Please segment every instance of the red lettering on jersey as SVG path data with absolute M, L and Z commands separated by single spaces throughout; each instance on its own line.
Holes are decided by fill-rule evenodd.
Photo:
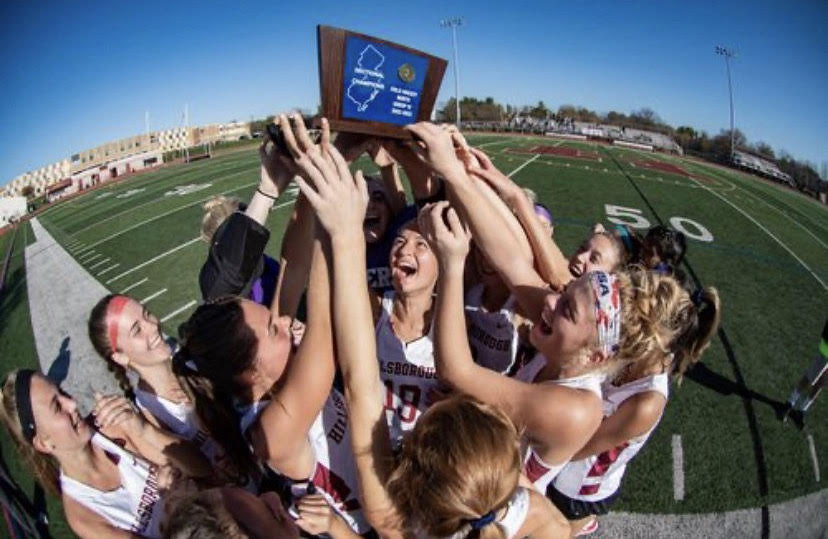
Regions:
M 550 471 L 550 469 L 540 462 L 534 452 L 530 452 L 529 458 L 524 465 L 524 471 L 530 481 L 534 483 L 544 475 Z
M 603 476 L 609 468 L 618 458 L 623 450 L 629 446 L 630 443 L 626 442 L 618 446 L 598 455 L 596 462 L 594 463 L 587 476 L 590 477 L 596 477 Z
M 360 509 L 360 502 L 355 498 L 349 498 L 351 491 L 344 479 L 343 479 L 327 467 L 320 463 L 317 464 L 312 481 L 314 485 L 325 492 L 339 505 L 346 511 L 352 511 Z

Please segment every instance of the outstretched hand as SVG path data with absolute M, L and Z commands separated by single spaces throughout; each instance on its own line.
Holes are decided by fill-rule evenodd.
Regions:
M 437 255 L 440 264 L 442 268 L 462 269 L 469 251 L 471 234 L 456 212 L 446 200 L 436 203 L 427 205 L 420 212 L 418 223 L 421 232 Z
M 516 203 L 516 197 L 522 196 L 522 190 L 514 181 L 494 166 L 489 158 L 483 151 L 476 148 L 469 147 L 469 152 L 477 162 L 477 166 L 467 166 L 466 171 L 473 178 L 482 180 L 492 188 L 498 195 L 502 199 L 511 207 Z
M 411 132 L 416 140 L 408 145 L 418 154 L 420 158 L 436 172 L 450 182 L 456 178 L 465 176 L 463 163 L 458 159 L 455 149 L 455 140 L 448 130 L 429 122 L 421 122 L 404 127 Z
M 323 137 L 320 145 L 315 145 L 307 135 L 303 125 L 297 123 L 295 135 L 290 129 L 285 130 L 286 118 L 283 127 L 287 146 L 301 175 L 296 178 L 297 185 L 314 209 L 319 221 L 332 237 L 341 234 L 362 234 L 362 226 L 368 201 L 367 186 L 360 170 L 356 176 L 352 175 L 343 156 L 329 141 L 328 121 L 322 118 Z

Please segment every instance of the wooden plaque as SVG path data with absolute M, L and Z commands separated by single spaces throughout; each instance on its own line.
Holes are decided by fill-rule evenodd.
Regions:
M 391 42 L 338 28 L 321 25 L 317 28 L 322 115 L 328 119 L 332 130 L 398 138 L 410 138 L 403 126 L 430 118 L 447 64 L 446 60 Z

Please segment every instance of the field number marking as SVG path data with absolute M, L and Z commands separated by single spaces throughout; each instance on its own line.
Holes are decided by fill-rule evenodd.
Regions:
M 620 225 L 625 225 L 637 229 L 648 229 L 651 225 L 650 221 L 642 215 L 642 210 L 634 208 L 605 204 L 605 210 L 608 220 L 613 223 Z M 685 217 L 676 216 L 669 219 L 670 225 L 676 230 L 683 233 L 688 238 L 704 242 L 713 242 L 714 238 L 711 232 L 701 224 L 689 218 Z

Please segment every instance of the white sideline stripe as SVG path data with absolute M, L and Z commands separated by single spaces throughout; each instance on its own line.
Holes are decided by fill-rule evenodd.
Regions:
M 674 499 L 677 501 L 682 501 L 685 495 L 683 453 L 681 436 L 675 433 L 672 437 L 673 474 L 673 483 Z
M 151 300 L 163 294 L 168 290 L 167 288 L 163 288 L 140 301 L 142 305 Z
M 201 240 L 200 235 L 184 243 L 169 250 L 146 261 L 106 281 L 107 284 L 111 282 L 119 279 L 152 263 L 192 244 Z
M 535 154 L 534 156 L 520 165 L 510 173 L 508 175 L 510 178 L 525 167 L 526 166 L 540 157 L 540 154 Z
M 90 247 L 94 247 L 100 244 L 110 240 L 134 229 L 162 218 L 168 216 L 195 205 L 200 204 L 220 194 L 224 194 L 258 184 L 258 182 L 252 182 L 238 187 L 214 194 L 163 213 L 145 220 L 118 232 L 112 234 L 91 244 Z
M 125 288 L 121 291 L 122 294 L 142 284 L 148 280 L 148 277 L 146 277 L 141 280 Z
M 97 276 L 100 276 L 114 269 L 119 266 L 120 266 L 120 263 L 117 263 L 105 269 L 98 273 L 97 272 Z
M 125 209 L 125 210 L 109 216 L 83 228 L 75 232 L 76 235 L 87 231 L 91 228 L 95 227 L 107 221 L 150 204 L 156 203 L 166 200 L 162 197 L 160 198 L 156 198 L 135 206 Z M 223 177 L 215 181 L 222 181 L 249 172 L 245 170 Z M 224 167 L 223 171 L 230 168 L 235 168 L 235 164 L 230 166 Z
M 197 303 L 194 299 L 183 306 L 168 314 L 159 320 L 162 323 L 172 318 L 195 305 Z
M 103 253 L 94 253 L 92 257 L 86 258 L 83 262 L 83 263 L 87 263 L 103 255 L 101 254 Z
M 761 202 L 778 213 L 782 215 L 799 227 L 807 233 L 812 237 L 821 245 L 828 250 L 828 246 L 824 243 L 815 235 L 807 228 L 797 221 L 781 210 L 750 192 L 741 188 L 740 189 L 742 190 L 753 198 Z
M 103 265 L 111 260 L 111 258 L 107 257 L 107 258 L 100 260 L 91 266 L 87 268 L 87 270 L 91 270 Z
M 807 435 L 811 459 L 812 461 L 814 474 L 816 482 L 820 482 L 820 471 L 818 459 L 814 441 L 812 434 Z
M 481 148 L 486 147 L 491 145 L 500 144 L 511 142 L 511 141 L 512 140 L 508 139 L 507 140 L 499 141 L 495 141 L 482 144 L 476 146 L 477 148 Z
M 690 177 L 698 185 L 726 203 L 735 209 L 762 230 L 788 252 L 817 280 L 824 290 L 828 291 L 828 285 L 800 258 L 784 243 L 759 222 L 729 200 L 710 188 L 702 184 L 696 180 L 697 179 Z

